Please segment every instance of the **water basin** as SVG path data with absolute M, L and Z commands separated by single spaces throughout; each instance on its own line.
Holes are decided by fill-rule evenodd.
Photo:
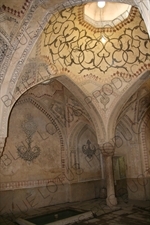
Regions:
M 59 211 L 47 214 L 25 219 L 19 218 L 15 221 L 20 225 L 66 225 L 72 223 L 72 224 L 76 222 L 84 220 L 90 218 L 94 217 L 93 216 L 92 212 L 87 212 L 79 210 L 71 209 L 64 209 Z

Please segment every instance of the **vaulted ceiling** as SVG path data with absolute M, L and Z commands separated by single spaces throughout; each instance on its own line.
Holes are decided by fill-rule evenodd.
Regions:
M 0 5 L 0 64 L 1 68 L 0 75 L 1 84 L 0 133 L 1 140 L 7 136 L 7 124 L 10 112 L 17 99 L 26 91 L 37 84 L 48 82 L 52 78 L 56 78 L 70 90 L 80 101 L 86 109 L 88 108 L 97 130 L 97 137 L 102 126 L 104 130 L 105 140 L 110 138 L 118 116 L 123 106 L 134 92 L 149 78 L 150 62 L 150 46 L 147 23 L 148 13 L 148 3 L 142 4 L 133 0 L 110 2 L 106 1 L 106 8 L 100 9 L 97 7 L 97 3 L 86 1 L 65 1 L 59 0 L 55 1 L 41 0 L 25 0 L 17 1 L 1 0 Z M 105 135 L 110 127 L 110 121 L 113 115 L 114 119 L 110 134 Z M 113 7 L 116 9 L 110 14 Z M 143 13 L 141 17 L 141 9 L 143 9 Z M 121 4 L 121 2 L 130 4 Z

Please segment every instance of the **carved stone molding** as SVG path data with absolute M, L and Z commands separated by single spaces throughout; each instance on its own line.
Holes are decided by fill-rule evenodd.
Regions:
M 5 145 L 6 137 L 0 137 L 0 158 L 2 156 L 4 145 Z
M 143 165 L 144 175 L 149 176 L 150 176 L 150 163 L 149 165 L 150 154 L 148 154 L 148 149 L 146 143 L 146 135 L 145 137 L 147 125 L 150 118 L 150 114 L 148 115 L 146 115 L 143 120 L 141 126 L 141 134 L 140 132 L 141 141 L 142 153 Z
M 31 188 L 35 188 L 48 186 L 53 185 L 62 184 L 62 182 L 63 182 L 65 178 L 61 176 L 57 176 L 56 178 L 52 179 L 37 180 L 23 181 L 15 181 L 4 183 L 0 183 L 0 191 L 13 190 L 18 189 Z

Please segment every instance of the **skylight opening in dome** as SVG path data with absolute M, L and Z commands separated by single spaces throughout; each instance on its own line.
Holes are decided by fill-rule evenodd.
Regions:
M 106 4 L 105 1 L 99 1 L 97 4 L 99 8 L 101 8 L 105 7 Z

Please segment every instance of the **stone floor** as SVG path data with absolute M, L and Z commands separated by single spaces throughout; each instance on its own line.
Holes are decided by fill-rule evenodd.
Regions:
M 29 212 L 26 214 L 22 214 L 22 218 L 34 217 L 40 214 L 40 215 L 45 214 L 49 212 L 56 211 L 65 208 L 69 207 L 83 210 L 92 211 L 94 217 L 91 219 L 86 220 L 81 222 L 80 217 L 76 220 L 75 224 L 82 225 L 119 225 L 150 225 L 150 201 L 131 201 L 125 202 L 120 199 L 118 199 L 118 203 L 117 207 L 113 207 L 111 208 L 107 206 L 106 205 L 105 200 L 97 199 L 92 200 L 83 202 L 69 203 L 53 206 L 45 207 L 37 210 L 33 210 Z M 14 221 L 17 216 L 16 214 L 14 215 L 7 215 L 7 217 L 0 217 L 0 225 L 16 225 Z

